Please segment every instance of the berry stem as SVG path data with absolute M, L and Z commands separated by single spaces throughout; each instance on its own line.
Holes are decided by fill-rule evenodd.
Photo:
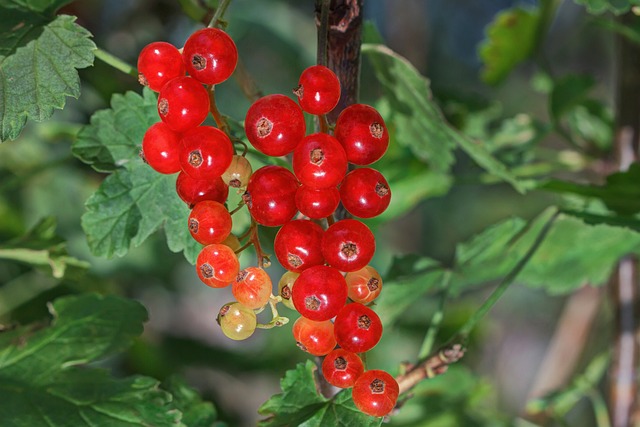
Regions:
M 327 61 L 328 45 L 329 21 L 329 12 L 331 0 L 321 0 L 320 11 L 320 26 L 317 33 L 317 64 L 320 65 L 327 66 L 328 60 Z
M 226 22 L 222 19 L 225 13 L 227 8 L 231 2 L 231 0 L 220 0 L 215 12 L 208 25 L 209 28 L 222 28 L 226 27 Z
M 285 317 L 279 315 L 277 308 L 277 303 L 281 301 L 281 297 L 271 294 L 268 304 L 271 310 L 272 316 L 272 320 L 268 323 L 264 324 L 258 323 L 256 327 L 263 329 L 271 329 L 274 327 L 279 327 L 284 325 L 289 322 L 289 318 Z
M 95 57 L 114 68 L 137 79 L 138 77 L 138 72 L 136 68 L 117 57 L 103 50 L 104 49 L 97 48 L 94 52 Z
M 220 112 L 217 107 L 215 99 L 215 85 L 211 85 L 207 91 L 209 95 L 210 105 L 210 111 L 215 121 L 218 128 L 223 131 L 226 135 L 230 137 L 230 130 L 228 124 L 225 119 Z M 236 153 L 235 146 L 233 146 L 234 154 Z
M 335 222 L 335 218 L 333 214 L 330 215 L 326 217 L 327 225 L 330 226 L 334 224 Z
M 436 312 L 432 316 L 431 321 L 418 355 L 418 360 L 424 360 L 432 351 L 436 336 L 440 328 L 444 315 L 444 306 L 449 294 L 449 285 L 451 281 L 452 272 L 447 270 L 444 274 L 443 280 L 441 284 L 442 291 Z
M 320 132 L 325 133 L 329 133 L 330 129 L 330 126 L 328 122 L 327 117 L 326 115 L 322 115 L 318 116 Z
M 232 215 L 239 211 L 245 204 L 244 202 L 240 202 L 237 207 L 233 209 L 233 210 L 228 213 L 231 215 Z

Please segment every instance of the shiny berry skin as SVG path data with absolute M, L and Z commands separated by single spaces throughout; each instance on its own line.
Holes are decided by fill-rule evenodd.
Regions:
M 240 271 L 232 285 L 232 292 L 237 301 L 249 308 L 254 309 L 258 309 L 263 307 L 268 303 L 272 290 L 272 283 L 270 277 L 264 269 L 252 266 Z
M 238 274 L 240 269 L 238 258 L 232 249 L 225 245 L 221 244 L 212 244 L 204 247 L 201 251 L 197 258 L 196 265 L 196 270 L 198 275 L 202 282 L 211 287 L 216 288 L 220 288 L 228 286 L 234 281 Z
M 362 353 L 371 350 L 379 341 L 382 335 L 383 328 L 380 318 L 373 310 L 362 304 L 358 303 L 350 303 L 340 309 L 334 321 L 336 339 L 339 345 L 346 350 L 356 353 Z
M 313 321 L 303 317 L 297 319 L 292 328 L 292 332 L 299 348 L 315 356 L 321 356 L 329 353 L 336 347 L 336 341 L 334 337 L 334 326 L 332 322 L 328 320 L 324 321 Z
M 282 266 L 287 270 L 295 272 L 301 272 L 306 269 L 315 265 L 320 265 L 324 263 L 324 259 L 321 250 L 321 244 L 324 231 L 320 225 L 308 220 L 293 220 L 283 225 L 276 235 L 274 242 L 274 249 L 276 257 Z
M 164 122 L 158 122 L 151 126 L 145 133 L 142 143 L 142 154 L 146 163 L 147 163 L 156 171 L 163 174 L 171 174 L 179 172 L 181 169 L 179 160 L 180 144 L 180 134 L 171 130 Z
M 294 175 L 284 167 L 278 166 L 266 166 L 255 171 L 251 177 L 247 186 L 247 191 L 243 194 L 243 199 L 246 204 L 251 215 L 258 223 L 267 226 L 279 226 L 284 224 L 293 218 L 297 211 L 295 203 L 295 196 L 298 186 L 298 182 Z
M 286 155 L 292 152 L 305 135 L 306 127 L 304 115 L 300 107 L 292 99 L 280 94 L 273 94 L 260 98 L 251 105 L 247 112 L 245 119 L 245 133 L 252 145 L 259 151 L 267 155 L 277 157 Z
M 372 107 L 362 104 L 353 104 L 344 109 L 339 116 L 337 120 L 334 135 L 344 147 L 349 162 L 358 165 L 368 165 L 378 160 L 383 156 L 387 149 L 389 144 L 389 136 L 387 128 L 381 115 Z
M 217 243 L 222 243 L 228 237 L 231 232 L 232 226 L 232 218 L 225 206 L 218 202 L 214 201 L 203 201 L 196 204 L 190 213 L 188 221 L 188 228 L 193 238 L 201 244 L 206 245 Z
M 334 317 L 345 304 L 347 297 L 347 292 L 346 283 L 341 273 L 334 268 L 322 265 L 319 265 L 308 268 L 302 272 L 296 281 L 292 291 L 292 298 L 294 306 L 301 315 L 311 320 L 318 321 L 328 320 Z
M 204 180 L 196 180 L 183 172 L 179 172 L 176 184 L 176 191 L 179 197 L 190 207 L 192 207 L 199 202 L 206 200 L 213 200 L 221 203 L 225 203 L 228 197 L 228 193 L 229 187 L 223 182 L 221 178 L 208 179 Z
M 158 41 L 159 42 L 153 42 L 144 47 L 139 54 L 137 63 L 138 77 L 140 84 L 147 86 L 154 91 L 158 92 L 171 79 L 185 75 L 185 68 L 182 60 L 182 56 L 178 49 L 170 43 Z
M 325 259 L 332 267 L 344 272 L 349 272 L 358 270 L 370 263 L 375 251 L 375 239 L 373 234 L 367 226 L 358 220 L 350 219 L 346 219 L 338 221 L 330 226 L 325 232 L 322 242 L 322 252 Z
M 179 132 L 184 132 L 201 124 L 205 119 L 209 112 L 209 97 L 206 89 L 196 80 L 191 77 L 186 76 L 182 77 L 176 77 L 165 84 L 160 91 L 157 104 L 158 110 L 161 120 L 167 124 L 172 130 Z
M 292 300 L 292 290 L 295 282 L 299 276 L 299 273 L 287 271 L 281 277 L 278 283 L 278 294 L 282 299 L 282 303 L 287 307 L 293 310 L 295 310 Z
M 324 377 L 328 383 L 336 387 L 343 388 L 348 388 L 353 386 L 358 378 L 364 371 L 364 364 L 358 355 L 341 348 L 338 348 L 327 354 L 322 363 L 322 372 Z
M 347 273 L 345 277 L 348 289 L 348 296 L 352 301 L 367 304 L 376 299 L 379 295 L 382 289 L 382 279 L 379 273 L 372 266 L 365 266 L 365 267 L 356 271 Z
M 370 370 L 363 373 L 356 381 L 353 387 L 352 395 L 355 406 L 362 412 L 371 416 L 380 417 L 387 415 L 392 411 L 396 404 L 399 393 L 399 386 L 397 382 L 391 375 L 384 371 L 380 370 Z
M 348 165 L 346 155 L 343 148 L 337 140 L 328 134 L 322 133 L 317 133 L 306 136 L 298 145 L 294 151 L 292 162 L 295 175 L 302 184 L 312 188 L 327 188 L 337 186 L 342 180 L 346 174 Z
M 217 322 L 220 326 L 223 333 L 229 338 L 235 340 L 243 340 L 249 338 L 255 331 L 257 323 L 256 315 L 254 311 L 237 302 L 232 302 L 224 305 L 220 310 L 217 318 Z
M 382 174 L 375 169 L 367 168 L 359 168 L 348 173 L 340 185 L 340 192 L 341 200 L 346 210 L 354 216 L 362 218 L 371 218 L 379 215 L 387 209 L 391 199 L 391 191 L 388 183 Z
M 229 186 L 233 188 L 245 188 L 247 185 L 253 171 L 250 162 L 244 157 L 240 155 L 234 155 L 230 165 L 221 176 L 222 180 Z
M 340 84 L 339 80 L 333 71 L 326 67 L 321 65 L 316 65 L 307 68 L 302 73 L 299 80 L 299 85 L 294 91 L 298 98 L 300 105 L 305 112 L 316 115 L 326 114 L 335 108 L 340 98 Z
M 220 130 L 211 126 L 199 126 L 185 133 L 181 140 L 181 145 L 180 161 L 183 171 L 195 179 L 214 179 L 220 177 L 224 173 L 231 163 L 233 156 L 233 146 L 228 136 Z
M 212 85 L 220 83 L 228 79 L 232 74 L 237 64 L 238 58 L 238 53 L 234 41 L 223 31 L 216 28 L 204 28 L 193 33 L 186 41 L 183 50 L 182 55 L 186 69 L 190 75 L 202 83 Z
M 336 187 L 332 187 L 320 189 L 314 189 L 301 184 L 296 193 L 295 200 L 298 210 L 304 215 L 310 218 L 315 219 L 325 218 L 332 214 L 337 208 L 340 202 L 340 196 L 339 191 Z

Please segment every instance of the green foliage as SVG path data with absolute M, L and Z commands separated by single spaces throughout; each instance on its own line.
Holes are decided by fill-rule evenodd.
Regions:
M 479 48 L 479 54 L 484 66 L 482 73 L 482 79 L 489 84 L 498 84 L 508 76 L 515 66 L 528 58 L 537 44 L 538 28 L 540 24 L 540 10 L 520 7 L 502 11 L 495 16 L 494 20 L 488 27 L 486 31 L 487 37 Z
M 353 403 L 350 390 L 342 391 L 329 400 L 319 393 L 315 377 L 317 368 L 310 360 L 305 363 L 297 365 L 296 369 L 287 371 L 281 382 L 282 393 L 274 396 L 262 405 L 258 412 L 269 417 L 259 423 L 260 427 L 293 426 L 307 427 L 342 426 L 376 427 L 382 425 L 382 419 L 365 415 L 358 410 Z
M 573 0 L 577 3 L 586 7 L 589 13 L 596 14 L 601 14 L 607 12 L 611 12 L 617 15 L 627 12 L 632 7 L 640 6 L 640 0 Z
M 84 366 L 126 349 L 142 331 L 142 324 L 147 318 L 146 310 L 136 302 L 112 296 L 104 297 L 90 294 L 57 299 L 49 308 L 54 319 L 50 327 L 41 329 L 23 327 L 0 334 L 0 390 L 4 397 L 0 402 L 4 422 L 16 426 L 56 426 L 99 425 L 120 426 L 143 425 L 170 426 L 180 425 L 181 412 L 177 410 L 170 394 L 160 389 L 157 380 L 139 376 L 116 380 L 106 370 Z
M 70 1 L 66 0 L 50 1 L 21 1 L 1 0 L 0 5 L 2 16 L 0 23 L 0 142 L 17 138 L 28 119 L 40 121 L 50 118 L 54 110 L 63 108 L 66 96 L 78 97 L 80 93 L 80 82 L 76 69 L 88 67 L 93 63 L 95 46 L 88 31 L 75 23 L 75 17 L 63 15 L 55 16 L 55 11 Z

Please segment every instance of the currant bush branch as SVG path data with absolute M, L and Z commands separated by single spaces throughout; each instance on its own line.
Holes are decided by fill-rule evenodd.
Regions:
M 110 53 L 98 47 L 94 52 L 95 57 L 114 68 L 137 79 L 138 79 L 138 72 L 136 68 L 117 57 Z
M 224 13 L 225 15 L 226 10 L 231 2 L 231 0 L 220 0 L 215 12 L 208 25 L 209 28 L 219 28 L 223 29 L 226 27 L 226 23 L 223 19 Z

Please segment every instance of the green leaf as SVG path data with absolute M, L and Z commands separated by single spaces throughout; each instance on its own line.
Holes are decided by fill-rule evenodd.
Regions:
M 114 255 L 123 256 L 127 253 L 131 245 L 138 246 L 163 225 L 169 249 L 175 252 L 183 251 L 187 260 L 194 263 L 201 246 L 190 235 L 187 225 L 189 210 L 187 206 L 177 195 L 175 191 L 176 176 L 159 174 L 138 159 L 128 163 L 126 168 L 119 169 L 104 180 L 99 189 L 86 202 L 87 211 L 82 217 L 82 223 L 91 251 L 98 256 L 110 257 Z
M 640 0 L 573 0 L 578 4 L 585 6 L 590 14 L 600 14 L 609 11 L 617 15 L 627 12 L 632 6 L 640 6 Z
M 61 15 L 54 18 L 28 12 L 25 8 L 29 5 L 48 13 L 54 8 L 67 2 L 24 2 L 18 3 L 6 1 L 0 3 L 2 13 L 8 15 L 8 19 L 0 27 L 0 103 L 0 142 L 17 138 L 28 119 L 39 121 L 47 119 L 53 114 L 54 109 L 60 109 L 64 107 L 66 96 L 79 97 L 80 87 L 77 69 L 87 67 L 93 64 L 95 46 L 88 31 L 75 23 L 75 17 Z
M 82 128 L 72 147 L 73 154 L 81 160 L 100 172 L 110 172 L 137 158 L 140 151 L 143 137 L 146 131 L 150 126 L 159 121 L 156 96 L 151 90 L 144 88 L 142 97 L 134 92 L 128 92 L 123 95 L 115 93 L 111 100 L 111 108 L 99 111 L 93 114 L 90 124 Z
M 574 75 L 568 75 L 556 82 L 553 87 L 550 97 L 550 110 L 554 119 L 559 120 L 561 116 L 568 111 L 581 104 L 586 98 L 588 93 L 593 87 L 595 83 L 594 79 L 590 76 Z
M 353 403 L 350 390 L 343 390 L 330 399 L 323 397 L 318 391 L 315 377 L 317 368 L 310 360 L 297 365 L 296 369 L 287 371 L 281 382 L 282 393 L 273 396 L 259 408 L 259 413 L 268 417 L 259 423 L 259 427 L 284 427 L 288 426 L 313 427 L 333 426 L 338 427 L 356 426 L 361 427 L 379 427 L 382 423 L 382 418 L 371 417 L 360 412 Z
M 520 192 L 524 192 L 531 184 L 519 181 L 508 171 L 506 167 L 493 156 L 482 142 L 472 140 L 451 127 L 445 120 L 439 108 L 433 100 L 428 81 L 405 59 L 385 46 L 379 45 L 363 44 L 362 52 L 368 55 L 378 79 L 382 84 L 393 112 L 389 122 L 393 124 L 397 142 L 409 147 L 417 157 L 428 164 L 431 170 L 438 173 L 448 173 L 454 161 L 453 149 L 458 146 L 488 172 L 509 183 Z
M 484 66 L 481 76 L 484 81 L 489 84 L 497 84 L 506 78 L 515 66 L 530 56 L 537 42 L 537 32 L 540 19 L 540 14 L 538 9 L 523 8 L 519 7 L 514 9 L 504 10 L 497 14 L 494 20 L 488 27 L 486 31 L 487 37 L 479 48 L 479 54 Z
M 215 408 L 212 403 L 203 401 L 196 391 L 191 388 L 180 378 L 174 376 L 162 383 L 162 388 L 170 393 L 173 397 L 173 405 L 182 412 L 182 424 L 188 427 L 213 427 L 217 418 L 217 413 Z
M 69 269 L 79 272 L 87 269 L 89 264 L 68 255 L 65 241 L 55 234 L 56 222 L 54 218 L 50 217 L 44 219 L 39 222 L 23 236 L 0 245 L 0 258 L 22 262 L 45 270 L 49 274 L 55 278 L 63 278 Z
M 171 395 L 159 389 L 157 381 L 147 377 L 113 378 L 104 370 L 80 366 L 103 358 L 125 349 L 143 330 L 142 324 L 147 318 L 146 310 L 139 303 L 113 296 L 84 295 L 58 299 L 49 307 L 54 319 L 51 326 L 19 337 L 12 343 L 0 338 L 0 395 L 0 408 L 4 424 L 15 426 L 52 426 L 105 425 L 119 427 L 139 425 L 177 426 L 181 415 L 171 404 Z

